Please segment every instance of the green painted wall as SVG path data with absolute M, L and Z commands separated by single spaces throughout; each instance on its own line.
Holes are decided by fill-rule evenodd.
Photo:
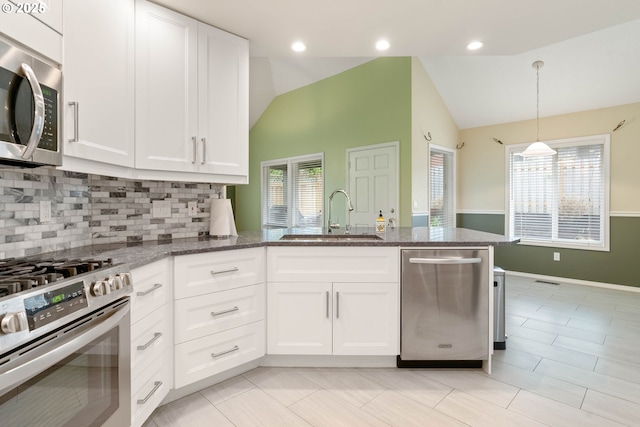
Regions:
M 610 252 L 519 245 L 495 247 L 495 264 L 507 270 L 558 277 L 563 277 L 591 281 L 640 287 L 640 252 L 637 245 L 640 240 L 640 217 L 610 217 Z M 458 214 L 458 226 L 477 230 L 503 234 L 504 226 L 504 214 Z M 557 262 L 553 261 L 553 252 L 559 252 L 561 261 Z
M 236 187 L 236 222 L 239 230 L 260 230 L 261 161 L 324 152 L 325 158 L 325 208 L 330 191 L 346 186 L 345 150 L 349 148 L 394 141 L 400 141 L 400 185 L 401 225 L 410 226 L 411 204 L 411 57 L 386 57 L 376 59 L 339 74 L 276 97 L 250 131 L 249 166 L 250 184 Z M 334 212 L 345 212 L 343 198 L 335 198 L 334 203 Z

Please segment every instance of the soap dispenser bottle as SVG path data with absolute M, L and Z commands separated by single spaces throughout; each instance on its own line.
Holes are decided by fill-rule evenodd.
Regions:
M 380 233 L 384 233 L 386 230 L 386 226 L 385 219 L 382 214 L 382 213 L 381 209 L 378 218 L 377 216 L 376 223 L 376 232 Z

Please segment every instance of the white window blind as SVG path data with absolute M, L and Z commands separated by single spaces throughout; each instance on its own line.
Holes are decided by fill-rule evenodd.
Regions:
M 264 226 L 281 227 L 288 227 L 287 211 L 288 201 L 288 164 L 281 164 L 271 165 L 263 167 L 263 192 L 264 198 L 262 216 Z
M 302 161 L 293 163 L 293 189 L 295 213 L 291 224 L 295 227 L 318 227 L 322 226 L 323 195 L 323 180 L 322 159 L 313 159 L 315 160 Z
M 510 148 L 508 152 L 509 172 L 508 229 L 510 237 L 519 238 L 525 243 L 597 249 L 608 249 L 608 135 L 602 136 L 547 142 L 558 154 L 554 156 L 538 157 L 523 157 L 518 154 L 527 148 L 523 146 Z
M 429 201 L 430 206 L 429 211 L 429 219 L 430 227 L 455 227 L 456 223 L 455 216 L 455 154 L 451 151 L 441 148 L 437 148 L 431 147 L 429 159 Z
M 323 154 L 317 154 L 308 156 L 281 159 L 262 163 L 262 227 L 317 227 L 322 226 L 323 216 Z

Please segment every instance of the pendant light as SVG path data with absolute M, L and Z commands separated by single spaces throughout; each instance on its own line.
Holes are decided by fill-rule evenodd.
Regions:
M 518 154 L 524 157 L 541 157 L 555 155 L 557 152 L 539 139 L 540 120 L 539 115 L 539 70 L 544 66 L 544 62 L 538 60 L 533 63 L 532 66 L 536 71 L 536 87 L 537 91 L 536 108 L 537 134 L 536 141 L 528 146 L 524 152 Z

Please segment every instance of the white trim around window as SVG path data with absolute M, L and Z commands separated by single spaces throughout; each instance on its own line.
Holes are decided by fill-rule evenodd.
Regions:
M 518 156 L 530 144 L 505 145 L 505 234 L 511 238 L 521 238 L 521 244 L 539 246 L 605 251 L 609 251 L 610 221 L 610 134 L 544 141 L 559 153 L 555 155 L 535 158 Z
M 277 159 L 261 162 L 261 227 L 266 228 L 315 227 L 321 227 L 323 223 L 324 201 L 324 153 L 317 153 L 308 155 Z M 315 171 L 314 177 L 307 176 L 303 171 Z

